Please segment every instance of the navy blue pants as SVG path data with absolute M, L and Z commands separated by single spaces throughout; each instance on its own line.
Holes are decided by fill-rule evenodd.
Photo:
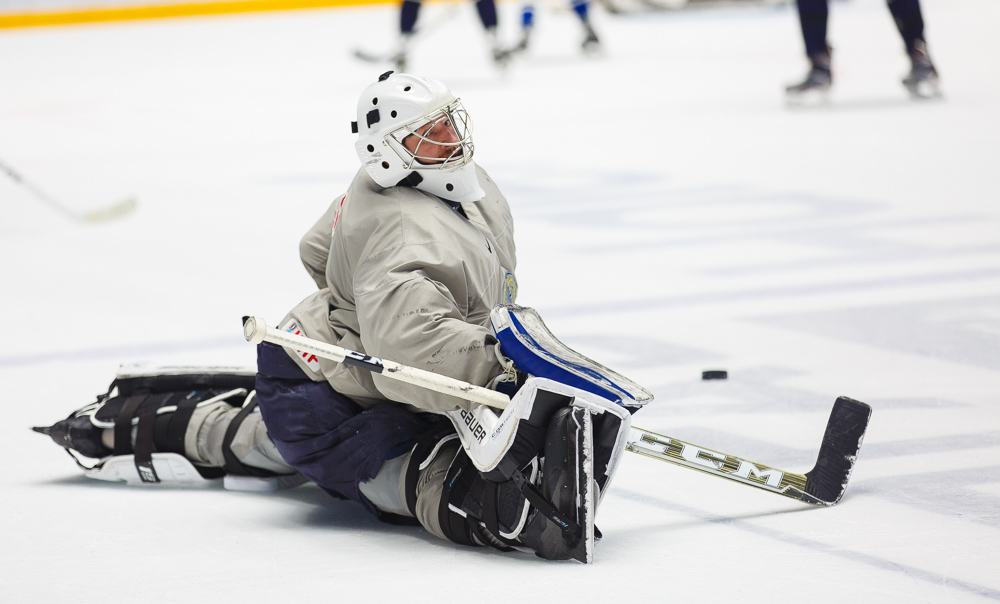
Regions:
M 258 373 L 256 379 L 256 389 L 259 408 L 269 436 L 287 463 L 335 497 L 357 501 L 381 518 L 386 519 L 358 490 L 358 485 L 374 477 L 384 461 L 408 452 L 419 437 L 441 424 L 442 417 L 411 412 L 401 405 L 389 402 L 379 403 L 365 409 L 349 398 L 333 390 L 329 382 L 313 382 L 278 345 L 263 343 L 258 346 Z
M 403 0 L 400 16 L 400 31 L 404 34 L 412 34 L 418 17 L 421 5 L 421 0 Z M 475 0 L 476 8 L 484 28 L 488 30 L 497 26 L 498 20 L 494 0 Z
M 826 51 L 827 43 L 828 0 L 797 0 L 798 11 L 807 55 L 811 57 Z M 912 54 L 917 40 L 923 40 L 924 26 L 919 0 L 887 0 L 887 4 L 903 40 L 908 54 Z

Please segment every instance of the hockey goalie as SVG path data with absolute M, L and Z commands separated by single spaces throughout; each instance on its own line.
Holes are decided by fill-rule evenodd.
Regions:
M 51 426 L 36 428 L 72 454 L 91 478 L 145 485 L 200 484 L 220 478 L 229 489 L 268 491 L 311 481 L 333 496 L 356 502 L 386 522 L 416 523 L 440 538 L 463 545 L 530 552 L 546 559 L 592 562 L 598 533 L 594 519 L 626 450 L 815 505 L 836 505 L 845 489 L 872 411 L 866 404 L 841 396 L 834 405 L 815 467 L 804 475 L 791 473 L 631 426 L 631 415 L 653 397 L 630 380 L 561 344 L 533 309 L 518 306 L 513 220 L 507 203 L 495 182 L 473 160 L 472 122 L 462 103 L 440 81 L 388 71 L 362 92 L 352 126 L 361 167 L 350 185 L 300 241 L 300 258 L 318 286 L 273 329 L 257 318 L 244 318 L 244 336 L 258 345 L 256 369 L 124 367 L 104 395 Z
M 595 513 L 609 488 L 629 434 L 631 413 L 653 398 L 638 385 L 560 344 L 533 310 L 514 305 L 517 293 L 512 216 L 498 185 L 473 160 L 472 122 L 461 101 L 440 81 L 389 71 L 362 92 L 352 127 L 361 166 L 351 184 L 300 241 L 300 256 L 319 289 L 297 305 L 280 323 L 279 330 L 350 349 L 355 355 L 340 363 L 289 347 L 260 342 L 256 369 L 123 367 L 105 394 L 50 427 L 35 428 L 69 451 L 92 478 L 146 485 L 197 484 L 221 478 L 230 489 L 273 490 L 310 480 L 333 496 L 355 501 L 385 521 L 417 523 L 436 536 L 463 545 L 531 552 L 545 559 L 591 561 L 597 535 Z M 364 363 L 380 357 L 507 395 L 510 401 L 502 410 L 395 380 Z

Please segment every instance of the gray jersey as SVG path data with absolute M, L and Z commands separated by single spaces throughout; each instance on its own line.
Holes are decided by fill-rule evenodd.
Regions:
M 307 270 L 321 289 L 301 302 L 283 321 L 281 328 L 360 352 L 484 386 L 503 371 L 493 351 L 494 339 L 488 323 L 491 309 L 499 303 L 513 303 L 516 295 L 514 229 L 507 202 L 487 173 L 477 166 L 477 175 L 487 197 L 478 202 L 461 204 L 465 217 L 447 202 L 412 187 L 381 188 L 361 169 L 345 194 L 337 197 L 332 206 L 300 242 L 300 254 Z M 423 410 L 442 411 L 470 407 L 467 402 L 347 366 L 286 349 L 312 379 L 327 382 L 337 391 L 365 405 L 385 399 L 411 404 Z

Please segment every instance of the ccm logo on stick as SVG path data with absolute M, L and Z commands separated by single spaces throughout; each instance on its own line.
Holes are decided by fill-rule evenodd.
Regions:
M 633 443 L 633 446 L 664 456 L 682 459 L 690 465 L 700 466 L 712 471 L 722 474 L 726 474 L 776 489 L 780 489 L 781 482 L 784 476 L 784 472 L 772 468 L 762 469 L 748 461 L 677 440 L 653 438 L 644 434 L 641 439 Z

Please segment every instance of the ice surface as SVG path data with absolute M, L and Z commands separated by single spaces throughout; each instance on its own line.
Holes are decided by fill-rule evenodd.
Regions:
M 398 14 L 389 6 L 1 31 L 0 41 L 0 159 L 77 212 L 137 195 L 138 211 L 128 219 L 91 227 L 69 223 L 0 174 L 0 276 L 3 484 L 0 488 L 0 598 L 5 602 L 469 602 L 670 601 L 697 602 L 968 602 L 1000 600 L 1000 55 L 995 52 L 996 0 L 923 0 L 929 45 L 942 76 L 943 102 L 912 103 L 899 81 L 909 68 L 884 1 L 856 0 L 831 7 L 836 80 L 831 105 L 811 111 L 785 108 L 782 88 L 807 70 L 793 8 L 737 5 L 625 17 L 594 10 L 605 56 L 583 58 L 579 27 L 559 4 L 539 12 L 533 51 L 504 74 L 494 71 L 470 2 L 414 47 L 411 70 L 447 80 L 476 120 L 477 158 L 506 192 L 517 220 L 519 303 L 537 308 L 560 340 L 650 388 L 658 399 L 634 418 L 642 427 L 796 472 L 811 468 L 834 398 L 844 394 L 874 406 L 872 422 L 847 494 L 838 507 L 819 509 L 635 455 L 627 455 L 597 518 L 604 537 L 592 567 L 448 545 L 414 528 L 381 525 L 358 508 L 307 486 L 273 495 L 208 490 L 132 488 L 85 479 L 69 458 L 28 427 L 52 423 L 104 390 L 121 362 L 252 365 L 253 349 L 241 339 L 240 316 L 256 313 L 275 323 L 314 286 L 296 256 L 298 239 L 348 183 L 356 168 L 350 128 L 357 92 L 385 69 L 353 60 L 353 49 L 389 50 Z M 500 5 L 503 38 L 515 40 L 518 4 Z M 728 381 L 701 382 L 702 369 L 728 369 Z M 429 4 L 427 21 L 449 9 Z

